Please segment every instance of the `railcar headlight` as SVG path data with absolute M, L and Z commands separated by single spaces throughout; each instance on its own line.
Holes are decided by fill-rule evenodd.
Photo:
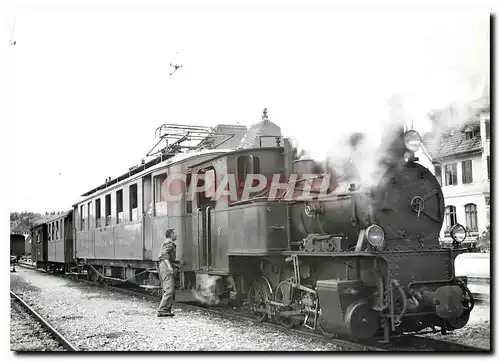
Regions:
M 462 225 L 458 224 L 454 225 L 450 231 L 450 234 L 453 240 L 456 242 L 460 243 L 464 241 L 466 237 L 466 230 Z
M 366 236 L 367 240 L 372 246 L 377 247 L 381 247 L 383 244 L 385 237 L 384 232 L 380 226 L 373 224 L 366 229 Z
M 421 144 L 421 138 L 417 131 L 412 130 L 408 130 L 410 131 L 405 132 L 403 136 L 404 143 L 406 148 L 411 152 L 415 152 L 420 148 Z

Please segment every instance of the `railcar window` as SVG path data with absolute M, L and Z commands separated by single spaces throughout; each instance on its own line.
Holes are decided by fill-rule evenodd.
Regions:
M 137 216 L 137 184 L 134 184 L 129 187 L 129 198 L 130 212 L 129 216 L 131 221 L 134 221 L 138 219 Z
M 477 206 L 471 203 L 466 205 L 465 206 L 466 226 L 469 231 L 476 232 L 478 231 L 477 222 Z
M 61 238 L 62 240 L 63 236 L 63 220 L 61 220 L 63 219 L 59 220 L 59 224 L 58 228 L 59 232 L 59 238 Z
M 48 240 L 51 241 L 51 225 L 49 222 L 48 227 Z
M 155 216 L 167 216 L 167 174 L 165 173 L 155 177 Z
M 188 192 L 190 192 L 190 190 L 192 175 L 191 173 L 188 173 L 186 176 L 185 190 L 186 200 L 186 212 L 187 214 L 191 214 L 192 212 L 192 195 Z
M 82 205 L 81 204 L 80 211 L 80 230 L 83 231 L 84 229 L 85 222 L 84 215 L 85 215 L 84 210 L 85 212 L 84 207 L 86 206 Z
M 87 217 L 88 229 L 90 230 L 92 227 L 92 220 L 91 222 L 92 216 L 92 202 L 88 202 L 87 209 Z
M 485 135 L 486 139 L 490 139 L 490 121 L 485 121 L 485 133 L 486 133 Z
M 101 199 L 99 198 L 95 200 L 95 209 L 96 223 L 96 227 L 99 228 L 101 227 Z
M 116 193 L 116 211 L 117 223 L 122 223 L 123 221 L 123 190 L 118 190 Z
M 105 196 L 105 225 L 107 226 L 111 224 L 111 195 L 109 194 Z
M 451 185 L 457 185 L 457 164 L 455 163 L 453 164 L 449 164 L 445 166 L 445 184 L 446 186 Z
M 473 183 L 472 168 L 472 160 L 466 160 L 461 162 L 462 164 L 462 180 L 463 184 Z
M 456 212 L 456 208 L 453 206 L 449 206 L 445 208 L 446 227 L 447 227 L 446 230 L 448 233 L 454 225 L 457 224 Z

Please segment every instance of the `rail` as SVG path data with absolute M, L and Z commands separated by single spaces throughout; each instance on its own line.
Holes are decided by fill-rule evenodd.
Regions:
M 51 325 L 40 315 L 21 298 L 16 294 L 10 290 L 10 297 L 12 298 L 26 309 L 51 335 L 60 342 L 63 347 L 68 351 L 81 351 L 75 346 Z

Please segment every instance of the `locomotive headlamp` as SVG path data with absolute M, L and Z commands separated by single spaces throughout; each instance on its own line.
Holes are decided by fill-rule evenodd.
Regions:
M 460 243 L 464 241 L 466 237 L 466 230 L 462 225 L 458 224 L 454 225 L 450 231 L 450 234 L 453 240 L 456 242 Z
M 417 131 L 412 130 L 408 130 L 410 131 L 405 132 L 403 136 L 404 143 L 406 148 L 411 152 L 415 152 L 420 148 L 421 144 L 421 138 Z
M 384 232 L 380 226 L 373 224 L 366 229 L 366 236 L 367 240 L 372 246 L 377 247 L 381 247 L 383 244 L 385 236 L 384 237 Z

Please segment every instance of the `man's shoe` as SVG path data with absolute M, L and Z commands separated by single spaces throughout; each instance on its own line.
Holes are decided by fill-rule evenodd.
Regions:
M 157 317 L 173 317 L 174 315 L 173 313 L 169 312 L 158 312 L 157 315 Z

